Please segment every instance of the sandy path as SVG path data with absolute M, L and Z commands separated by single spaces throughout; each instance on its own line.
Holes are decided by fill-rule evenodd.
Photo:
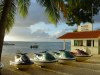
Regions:
M 84 68 L 74 67 L 66 65 L 54 64 L 56 65 L 50 66 L 47 68 L 50 69 L 60 72 L 67 73 L 73 75 L 100 75 L 100 72 L 93 70 Z
M 51 64 L 47 67 L 45 68 L 41 68 L 35 65 L 31 65 L 33 66 L 29 69 L 25 71 L 16 70 L 15 68 L 9 65 L 9 61 L 12 60 L 13 60 L 14 57 L 9 55 L 4 56 L 2 57 L 2 61 L 5 66 L 2 70 L 2 74 L 0 75 L 100 75 L 100 63 L 99 58 L 100 60 L 100 54 L 99 56 L 95 56 L 90 59 L 89 61 L 83 62 L 75 62 L 75 61 L 69 64 L 68 63 L 65 65 L 59 64 L 57 63 Z
M 88 69 L 95 70 L 100 70 L 100 64 L 91 63 L 83 62 L 73 62 L 71 63 L 67 63 L 67 65 L 74 67 L 79 67 Z

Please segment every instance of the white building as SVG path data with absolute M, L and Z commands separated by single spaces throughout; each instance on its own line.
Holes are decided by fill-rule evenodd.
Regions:
M 74 51 L 76 49 L 80 49 L 85 51 L 89 53 L 90 54 L 100 54 L 100 30 L 94 31 L 89 31 L 91 30 L 89 27 L 90 30 L 88 30 L 88 28 L 86 30 L 86 27 L 84 31 L 82 30 L 83 31 L 79 30 L 79 32 L 72 32 L 65 34 L 57 39 L 61 39 L 65 41 L 70 40 L 71 42 L 71 51 Z M 81 29 L 80 27 L 79 29 Z

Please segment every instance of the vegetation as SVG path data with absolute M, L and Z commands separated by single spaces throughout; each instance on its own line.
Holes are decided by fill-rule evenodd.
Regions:
M 75 30 L 72 31 L 74 32 L 78 32 L 76 28 Z
M 61 14 L 63 14 L 63 18 L 65 19 L 67 24 L 71 26 L 76 25 L 74 24 L 80 25 L 80 23 L 84 23 L 88 22 L 93 23 L 94 21 L 92 17 L 98 14 L 100 9 L 100 0 L 37 0 L 42 6 L 46 7 L 46 11 L 48 15 L 48 17 L 50 21 L 51 22 L 55 24 L 57 24 L 57 23 L 61 18 L 62 17 Z
M 96 29 L 96 30 L 100 30 L 100 29 Z
M 20 15 L 24 17 L 26 16 L 28 12 L 28 8 L 30 4 L 30 0 L 0 0 L 0 62 L 1 60 L 1 56 L 3 44 L 3 40 L 4 40 L 5 33 L 9 32 L 12 27 L 14 23 L 14 18 L 16 17 L 14 17 L 16 13 L 17 8 L 18 8 Z

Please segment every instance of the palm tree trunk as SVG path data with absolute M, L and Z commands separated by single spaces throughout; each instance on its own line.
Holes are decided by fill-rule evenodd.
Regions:
M 7 24 L 7 17 L 11 8 L 11 6 L 12 0 L 4 0 L 4 5 L 1 17 L 0 22 L 0 63 L 1 61 L 1 57 L 3 44 L 5 33 L 5 28 Z
M 4 36 L 5 34 L 5 30 L 1 28 L 3 27 L 0 26 L 0 63 L 1 61 L 1 57 L 3 45 Z

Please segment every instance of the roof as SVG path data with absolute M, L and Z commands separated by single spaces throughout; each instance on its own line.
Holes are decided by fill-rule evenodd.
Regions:
M 78 39 L 91 38 L 99 38 L 100 36 L 100 30 L 95 30 L 97 31 L 90 31 L 78 32 L 73 32 L 67 33 L 59 37 L 58 39 Z

